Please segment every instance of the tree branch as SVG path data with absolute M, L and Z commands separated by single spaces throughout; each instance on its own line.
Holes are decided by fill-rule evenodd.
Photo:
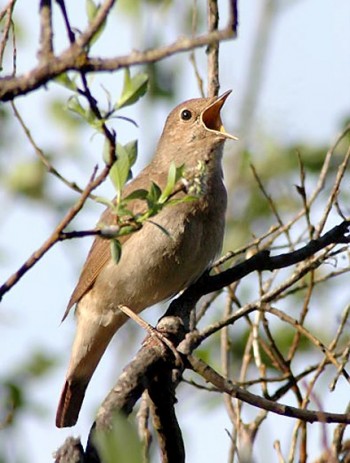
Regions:
M 137 355 L 126 367 L 123 371 L 117 382 L 104 401 L 98 411 L 95 423 L 91 429 L 86 450 L 85 459 L 85 463 L 98 462 L 98 456 L 93 441 L 93 436 L 95 432 L 106 431 L 110 430 L 114 413 L 118 411 L 126 415 L 130 414 L 136 402 L 141 396 L 144 390 L 151 388 L 151 393 L 155 402 L 154 412 L 162 412 L 158 415 L 159 430 L 161 430 L 163 442 L 163 450 L 168 449 L 173 444 L 169 442 L 169 432 L 176 431 L 178 445 L 182 439 L 180 431 L 177 428 L 175 415 L 173 410 L 171 420 L 165 423 L 164 420 L 167 414 L 164 410 L 164 402 L 162 406 L 154 396 L 155 390 L 151 385 L 154 379 L 162 376 L 165 371 L 169 371 L 174 367 L 176 359 L 171 350 L 156 336 L 151 335 L 147 337 Z M 158 323 L 157 328 L 160 332 L 167 330 L 168 337 L 175 346 L 183 339 L 185 334 L 182 323 L 172 316 L 169 324 L 169 316 L 167 321 L 162 320 Z M 175 460 L 164 460 L 164 462 L 181 461 L 173 459 Z M 176 454 L 180 458 L 182 452 Z M 169 401 L 166 408 L 169 410 Z
M 2 70 L 2 66 L 4 54 L 8 39 L 11 26 L 12 22 L 12 16 L 16 0 L 10 0 L 8 4 L 0 13 L 0 21 L 2 20 L 5 15 L 7 15 L 7 16 L 4 27 L 2 32 L 3 32 L 2 38 L 0 44 L 0 70 Z
M 45 62 L 49 60 L 53 55 L 53 45 L 52 41 L 53 37 L 52 26 L 52 7 L 51 0 L 41 0 L 40 3 L 40 49 L 38 55 L 40 61 Z
M 7 76 L 0 79 L 0 101 L 9 101 L 20 95 L 26 94 L 44 85 L 51 80 L 63 73 L 72 70 L 83 72 L 94 72 L 113 71 L 132 66 L 156 62 L 178 53 L 187 51 L 217 42 L 231 39 L 236 36 L 230 27 L 222 30 L 213 32 L 193 38 L 184 37 L 180 38 L 170 45 L 150 50 L 142 51 L 134 51 L 129 55 L 113 58 L 89 58 L 86 53 L 80 48 L 76 42 L 60 55 L 52 59 L 46 63 L 41 63 L 35 68 L 27 74 L 16 77 Z
M 216 42 L 209 45 L 207 49 L 208 60 L 208 66 L 207 64 L 208 72 L 208 97 L 213 97 L 218 95 L 219 90 L 220 86 L 219 81 L 219 44 L 220 43 Z M 210 32 L 218 30 L 219 20 L 219 12 L 217 0 L 208 0 L 208 31 Z
M 331 413 L 320 411 L 312 411 L 293 407 L 277 403 L 258 396 L 238 387 L 231 382 L 226 380 L 207 364 L 191 355 L 187 359 L 193 370 L 197 373 L 201 375 L 204 379 L 217 387 L 219 391 L 229 394 L 233 397 L 259 408 L 284 416 L 292 418 L 296 418 L 309 423 L 317 422 L 326 423 L 345 423 L 350 424 L 350 418 L 349 414 L 343 414 Z
M 111 10 L 115 3 L 115 0 L 105 0 L 105 2 L 99 7 L 98 12 L 93 20 L 89 25 L 89 26 L 80 36 L 76 41 L 78 46 L 82 49 L 88 46 L 91 40 L 101 27 L 106 20 Z
M 176 417 L 174 406 L 176 400 L 174 383 L 172 379 L 172 364 L 169 363 L 163 367 L 153 379 L 148 387 L 148 393 L 151 400 L 151 409 L 153 420 L 153 426 L 157 433 L 161 456 L 162 463 L 185 463 L 185 451 L 184 444 L 180 427 Z
M 197 300 L 202 296 L 223 288 L 255 271 L 274 270 L 284 268 L 293 265 L 309 258 L 321 250 L 332 244 L 340 244 L 344 243 L 348 244 L 350 241 L 349 233 L 350 221 L 347 220 L 336 226 L 319 238 L 312 240 L 300 249 L 295 251 L 274 256 L 270 256 L 270 251 L 266 250 L 259 252 L 243 262 L 225 271 L 212 276 L 207 273 L 202 276 L 195 284 L 190 286 L 180 297 L 184 299 L 191 298 Z

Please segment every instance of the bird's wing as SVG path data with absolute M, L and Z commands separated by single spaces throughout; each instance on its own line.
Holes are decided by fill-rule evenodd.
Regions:
M 65 319 L 71 307 L 80 300 L 85 293 L 90 289 L 100 272 L 107 262 L 110 257 L 110 241 L 97 236 L 94 241 L 88 255 L 84 265 L 77 284 L 70 298 L 63 320 Z M 110 209 L 106 209 L 102 215 L 100 221 L 106 225 L 112 225 L 115 218 Z
M 111 257 L 110 248 L 110 241 L 97 236 L 94 241 L 87 257 L 77 284 L 72 294 L 63 317 L 62 321 L 65 319 L 73 305 L 77 303 L 93 285 L 97 277 L 103 268 L 107 263 Z M 140 188 L 149 188 L 151 180 L 146 168 L 140 176 L 136 177 L 133 181 L 128 184 L 124 190 L 124 196 L 127 196 L 134 191 Z M 128 209 L 135 215 L 147 209 L 144 201 L 138 200 L 133 200 L 128 203 Z M 112 225 L 115 221 L 115 216 L 109 208 L 104 211 L 99 222 L 108 225 Z M 131 234 L 118 238 L 122 245 L 130 238 Z

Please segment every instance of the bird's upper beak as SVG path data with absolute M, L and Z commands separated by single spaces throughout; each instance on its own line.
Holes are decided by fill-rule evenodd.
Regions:
M 206 129 L 212 132 L 219 134 L 225 138 L 234 140 L 238 140 L 238 138 L 226 132 L 221 120 L 220 112 L 227 98 L 233 90 L 228 90 L 223 94 L 215 99 L 207 108 L 205 108 L 201 114 L 201 120 Z

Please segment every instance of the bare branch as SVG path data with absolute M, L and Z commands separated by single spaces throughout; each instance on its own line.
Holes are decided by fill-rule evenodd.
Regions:
M 213 97 L 218 95 L 219 90 L 220 86 L 219 81 L 219 42 L 214 42 L 208 46 L 207 52 L 208 56 L 208 97 Z M 219 12 L 217 0 L 208 0 L 208 31 L 210 32 L 218 30 L 219 20 Z
M 206 274 L 195 284 L 185 291 L 181 297 L 187 298 L 190 293 L 192 297 L 200 297 L 211 292 L 216 291 L 242 278 L 246 275 L 254 271 L 273 270 L 290 266 L 302 261 L 314 255 L 314 254 L 332 244 L 350 243 L 349 233 L 350 221 L 345 221 L 333 228 L 321 237 L 310 242 L 300 249 L 289 253 L 285 253 L 277 256 L 270 256 L 270 252 L 266 250 L 260 252 L 243 262 L 227 270 L 216 275 L 209 276 Z
M 113 71 L 132 66 L 156 62 L 178 53 L 187 51 L 220 41 L 232 39 L 236 36 L 230 27 L 222 30 L 216 31 L 200 36 L 192 38 L 185 37 L 180 38 L 170 45 L 142 52 L 140 51 L 134 51 L 129 55 L 113 58 L 89 58 L 76 43 L 70 47 L 60 55 L 51 60 L 49 64 L 40 64 L 27 74 L 13 78 L 8 76 L 0 79 L 0 101 L 6 101 L 11 100 L 19 95 L 23 95 L 40 87 L 61 74 L 70 70 L 82 72 L 94 72 Z
M 258 396 L 236 386 L 231 382 L 226 380 L 207 364 L 191 355 L 192 356 L 188 356 L 188 361 L 195 372 L 199 374 L 207 381 L 213 384 L 223 392 L 229 394 L 233 397 L 243 401 L 261 409 L 270 411 L 279 415 L 293 418 L 297 418 L 306 422 L 345 423 L 350 424 L 350 416 L 347 414 L 341 414 L 317 411 L 305 410 L 277 403 Z
M 31 133 L 28 127 L 24 121 L 17 108 L 13 100 L 11 104 L 13 110 L 16 118 L 21 126 L 29 142 L 33 148 L 35 152 L 47 169 L 48 172 L 52 174 L 61 181 L 67 186 L 78 193 L 82 193 L 84 191 L 74 182 L 70 181 L 60 174 L 56 169 L 51 163 L 47 155 L 45 155 L 44 151 L 38 146 L 33 138 Z
M 0 15 L 0 22 L 4 16 L 7 15 L 4 27 L 3 34 L 0 44 L 0 71 L 2 68 L 2 66 L 4 54 L 9 35 L 10 30 L 12 21 L 12 16 L 16 0 L 10 0 L 8 4 L 2 11 Z
M 62 446 L 54 453 L 55 463 L 82 463 L 84 460 L 84 451 L 79 438 L 68 437 Z
M 264 306 L 259 309 L 267 312 L 277 316 L 277 317 L 286 322 L 292 326 L 307 338 L 318 348 L 322 351 L 327 358 L 337 369 L 341 368 L 339 364 L 331 350 L 325 346 L 322 342 L 313 335 L 304 326 L 299 324 L 299 322 L 291 317 L 285 313 L 273 307 L 268 306 Z M 343 367 L 341 371 L 346 380 L 350 383 L 350 377 L 346 370 Z
M 53 37 L 52 24 L 52 5 L 51 0 L 40 0 L 40 44 L 41 46 L 38 55 L 39 59 L 44 62 L 50 60 L 53 54 L 53 45 L 52 41 Z
M 64 0 L 56 0 L 57 3 L 61 9 L 61 11 L 64 21 L 66 28 L 66 29 L 68 36 L 69 41 L 72 45 L 75 41 L 75 36 L 70 24 Z
M 98 10 L 98 12 L 95 17 L 86 30 L 76 41 L 77 46 L 82 49 L 86 48 L 93 37 L 99 30 L 103 24 L 106 20 L 109 14 L 115 3 L 115 0 L 105 0 L 101 5 Z
M 259 188 L 266 199 L 271 209 L 277 220 L 280 229 L 284 226 L 283 222 L 281 218 L 276 205 L 273 199 L 269 193 L 266 190 L 253 164 L 250 164 L 251 169 L 255 179 L 259 187 Z M 285 229 L 283 230 L 286 236 L 289 245 L 292 250 L 293 246 L 291 238 L 290 239 L 289 229 Z

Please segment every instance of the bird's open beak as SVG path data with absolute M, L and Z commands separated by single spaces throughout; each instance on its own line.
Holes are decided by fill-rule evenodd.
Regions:
M 227 98 L 233 90 L 228 90 L 223 94 L 219 97 L 216 98 L 214 102 L 209 105 L 201 114 L 201 120 L 206 129 L 210 131 L 221 135 L 226 138 L 234 140 L 238 140 L 238 138 L 226 132 L 221 120 L 220 112 Z

